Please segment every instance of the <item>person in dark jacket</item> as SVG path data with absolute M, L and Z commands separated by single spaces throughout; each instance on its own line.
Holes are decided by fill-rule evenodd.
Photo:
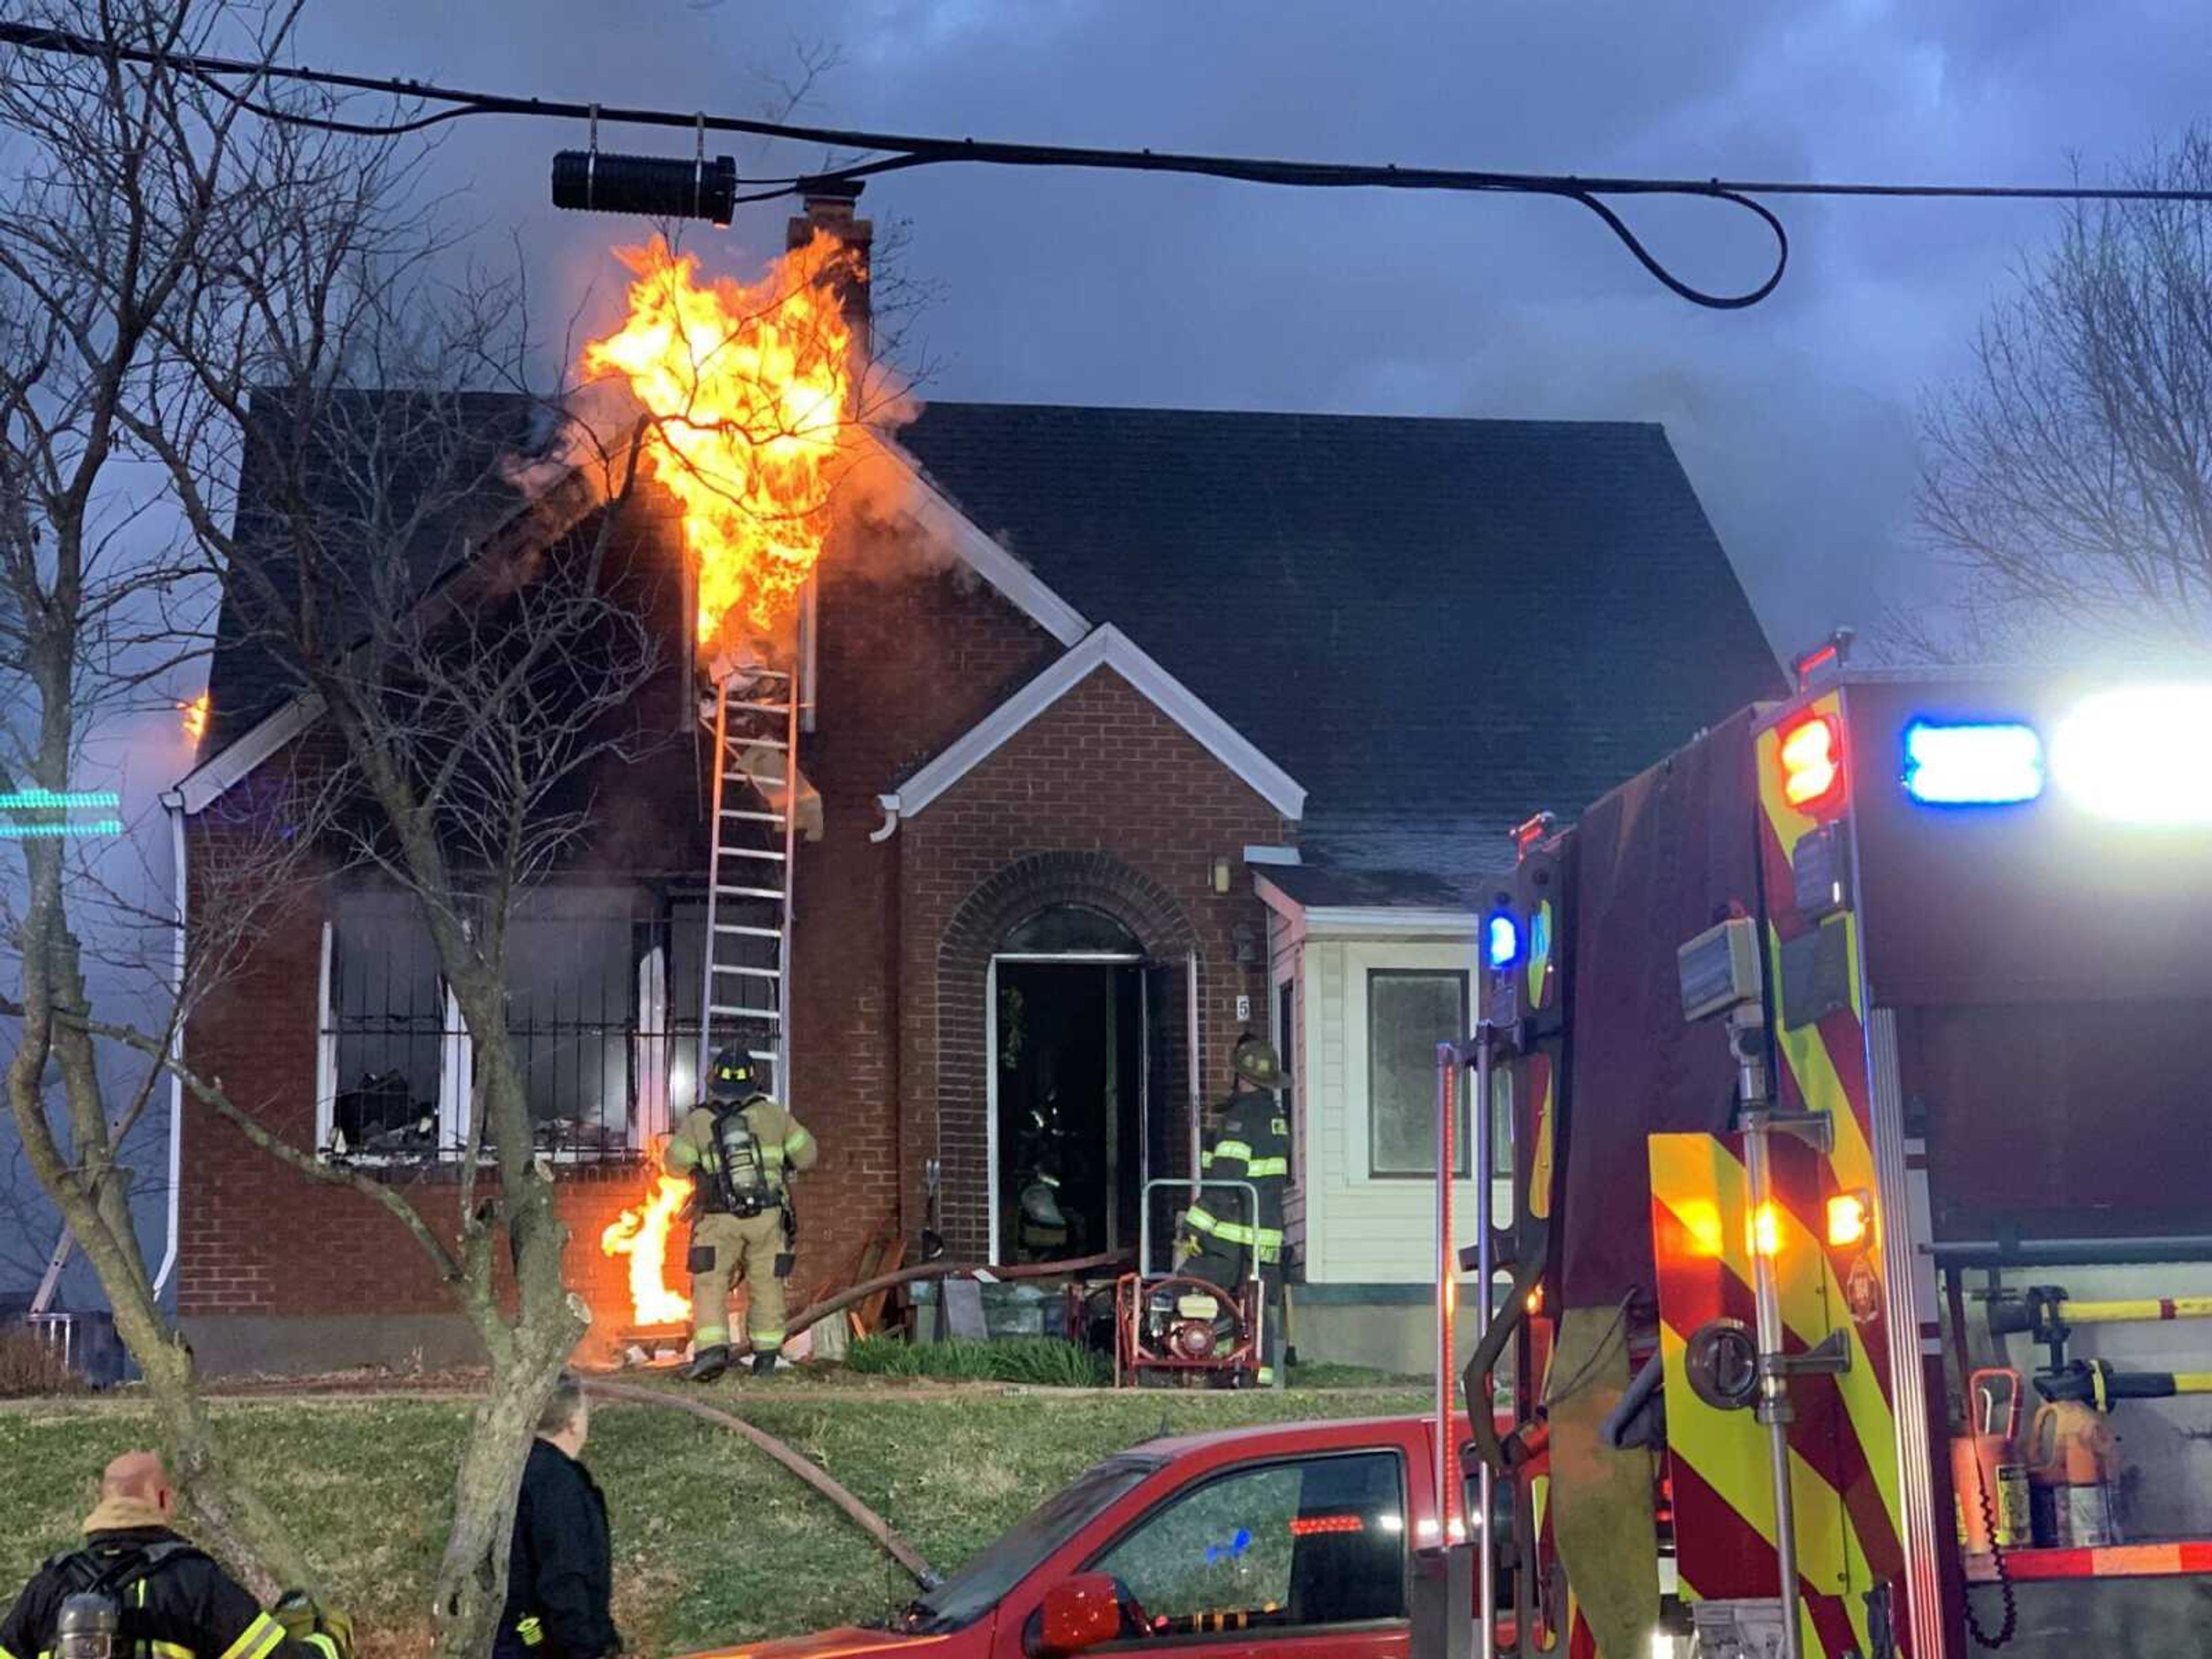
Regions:
M 304 1595 L 289 1595 L 273 1616 L 210 1558 L 170 1528 L 176 1498 L 158 1455 L 141 1450 L 117 1457 L 104 1472 L 97 1505 L 84 1522 L 85 1547 L 53 1557 L 41 1566 L 0 1625 L 0 1659 L 36 1659 L 54 1650 L 64 1606 L 72 1596 L 89 1594 L 112 1599 L 116 1622 L 114 1651 L 118 1654 L 153 1652 L 208 1659 L 349 1659 L 350 1627 L 342 1617 L 321 1614 Z
M 611 1620 L 611 1539 L 604 1495 L 579 1459 L 589 1431 L 589 1407 L 578 1380 L 564 1373 L 543 1411 L 522 1480 L 511 1550 L 507 1597 L 493 1659 L 610 1659 L 622 1651 L 622 1639 Z

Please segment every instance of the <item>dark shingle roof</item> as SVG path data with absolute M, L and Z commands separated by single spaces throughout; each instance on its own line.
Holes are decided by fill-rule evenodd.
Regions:
M 345 542 L 380 534 L 379 526 L 406 526 L 409 576 L 420 594 L 457 566 L 465 537 L 481 534 L 522 505 L 523 495 L 505 479 L 504 462 L 535 453 L 544 423 L 532 400 L 507 393 L 341 391 L 320 392 L 313 439 L 325 453 L 300 474 L 315 494 L 302 519 L 324 542 L 333 583 L 325 599 L 337 615 L 332 630 L 340 636 L 365 630 L 365 608 L 375 597 L 343 583 Z M 226 592 L 210 666 L 210 721 L 199 753 L 210 758 L 291 699 L 300 684 L 261 629 L 250 626 L 240 596 Z M 273 449 L 295 436 L 283 394 L 263 392 L 250 404 L 241 451 L 234 534 L 274 580 L 293 592 L 299 565 L 284 553 L 292 526 L 272 501 L 286 471 Z M 364 568 L 384 562 L 362 558 Z
M 1508 861 L 1504 831 L 1540 807 L 1571 813 L 1736 707 L 1780 690 L 1778 668 L 1662 428 L 1650 424 L 1390 418 L 938 402 L 899 438 L 963 510 L 1095 623 L 1114 622 L 1310 792 L 1302 836 L 1310 860 L 1393 884 L 1437 877 L 1464 894 L 1476 871 Z M 267 652 L 225 631 L 211 668 L 210 757 L 283 702 L 292 687 Z M 512 507 L 512 493 L 496 489 L 423 526 L 414 549 L 426 580 L 459 554 L 459 538 Z M 529 404 L 491 394 L 479 398 L 487 454 L 527 447 Z M 241 535 L 254 532 L 259 462 L 250 443 L 240 479 Z M 405 394 L 362 393 L 362 418 L 385 420 Z
M 1340 867 L 1455 872 L 1509 857 L 1504 830 L 1540 807 L 1571 813 L 1738 706 L 1780 689 L 1778 665 L 1662 428 L 1649 424 L 1394 418 L 934 403 L 900 439 L 964 510 L 1094 623 L 1114 622 L 1310 791 L 1304 839 Z

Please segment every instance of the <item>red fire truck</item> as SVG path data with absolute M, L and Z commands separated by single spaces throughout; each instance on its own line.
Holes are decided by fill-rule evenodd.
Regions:
M 1481 1552 L 1477 1573 L 1533 1649 L 1569 1655 L 1955 1659 L 1990 1646 L 2027 1656 L 2204 1652 L 2212 1581 L 2212 684 L 2096 684 L 2047 674 L 1895 675 L 1846 669 L 1840 640 L 1799 662 L 1795 695 L 1734 717 L 1600 801 L 1569 830 L 1533 821 L 1486 922 L 1483 1011 L 1473 1037 L 1441 1055 L 1442 1135 L 1462 1120 L 1455 1098 L 1486 1103 L 1474 1136 L 1481 1243 L 1462 1255 L 1496 1306 L 1465 1380 L 1479 1425 L 1494 1389 L 1517 1426 L 1481 1448 L 1486 1478 L 1517 1487 L 1516 1547 Z

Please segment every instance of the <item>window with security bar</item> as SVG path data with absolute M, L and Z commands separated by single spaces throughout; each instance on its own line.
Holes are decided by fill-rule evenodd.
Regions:
M 347 890 L 337 894 L 323 938 L 323 1016 L 320 1039 L 318 1145 L 328 1155 L 368 1161 L 422 1161 L 456 1153 L 461 1146 L 467 1086 L 459 1056 L 465 1040 L 458 1011 L 441 979 L 433 942 L 412 896 L 398 891 Z
M 702 906 L 642 888 L 558 886 L 518 898 L 507 925 L 507 1038 L 523 1079 L 535 1150 L 559 1164 L 641 1156 L 695 1097 Z M 459 1157 L 467 1143 L 474 1043 L 439 975 L 434 947 L 410 895 L 356 889 L 338 895 L 325 935 L 320 1144 L 327 1154 L 392 1164 Z

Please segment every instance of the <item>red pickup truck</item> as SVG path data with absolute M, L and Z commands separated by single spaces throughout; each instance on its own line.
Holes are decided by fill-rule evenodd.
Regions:
M 1410 1589 L 1414 1551 L 1437 1542 L 1432 1419 L 1400 1418 L 1276 1425 L 1157 1440 L 1100 1462 L 880 1628 L 847 1627 L 808 1637 L 715 1650 L 724 1659 L 1057 1659 L 1132 1649 L 1164 1659 L 1185 1653 L 1218 1659 L 1284 1655 L 1331 1659 L 1406 1659 L 1411 1651 Z M 1493 1535 L 1509 1539 L 1511 1483 L 1498 1482 Z

